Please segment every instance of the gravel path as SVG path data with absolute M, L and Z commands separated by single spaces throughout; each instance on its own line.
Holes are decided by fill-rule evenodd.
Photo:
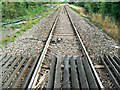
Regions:
M 118 49 L 112 46 L 117 44 L 115 42 L 115 41 L 106 34 L 97 28 L 94 24 L 90 22 L 86 22 L 86 20 L 77 13 L 72 10 L 73 9 L 67 8 L 68 9 L 72 19 L 76 27 L 79 32 L 80 35 L 87 50 L 91 58 L 94 65 L 99 65 L 98 58 L 97 60 L 98 56 L 105 54 L 115 55 L 114 54 L 118 55 Z M 105 69 L 96 69 L 101 80 L 105 88 L 110 89 L 114 88 L 114 86 L 111 81 L 111 80 L 108 75 L 108 74 Z
M 43 18 L 39 23 L 34 25 L 33 28 L 29 29 L 24 33 L 21 36 L 17 37 L 15 41 L 13 42 L 7 43 L 4 48 L 0 49 L 0 54 L 4 53 L 8 53 L 12 55 L 26 55 L 30 56 L 33 55 L 33 56 L 40 53 L 47 37 L 53 22 L 54 22 L 54 20 L 56 16 L 57 12 L 52 12 L 51 14 L 46 17 L 48 18 Z

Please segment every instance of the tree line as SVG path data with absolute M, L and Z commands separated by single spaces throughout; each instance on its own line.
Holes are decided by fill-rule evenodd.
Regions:
M 23 17 L 21 16 L 29 15 L 30 12 L 30 14 L 33 13 L 35 14 L 43 10 L 44 9 L 43 5 L 47 3 L 45 2 L 2 2 L 2 17 L 3 21 L 6 19 L 14 19 L 18 17 Z
M 84 7 L 85 8 L 87 12 L 92 13 L 100 13 L 104 16 L 102 17 L 109 15 L 107 16 L 113 17 L 111 18 L 118 22 L 120 22 L 120 2 L 70 2 L 70 4 L 73 4 L 77 6 Z
M 3 20 L 8 19 L 12 19 L 23 16 L 28 15 L 30 15 L 32 13 L 36 14 L 36 13 L 41 11 L 45 9 L 44 8 L 43 5 L 51 2 L 2 2 L 2 16 Z M 88 13 L 100 13 L 104 16 L 103 17 L 107 15 L 111 16 L 112 18 L 118 22 L 120 21 L 120 2 L 70 2 L 68 3 L 73 4 L 77 6 L 84 7 Z

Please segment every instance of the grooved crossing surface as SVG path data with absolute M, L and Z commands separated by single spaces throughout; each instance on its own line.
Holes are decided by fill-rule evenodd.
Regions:
M 111 57 L 110 55 L 104 55 L 103 59 L 100 55 L 100 59 L 105 66 L 107 70 L 108 71 L 111 78 L 116 87 L 116 88 L 120 88 L 120 58 L 116 56 Z
M 29 82 L 31 76 L 34 70 L 35 65 L 37 61 L 36 59 L 32 57 L 30 58 L 29 58 L 26 56 L 14 56 L 6 54 L 4 54 L 0 56 L 0 63 L 2 63 L 0 67 L 1 69 L 2 67 L 2 77 L 0 77 L 2 81 L 2 88 L 26 88 Z
M 68 89 L 71 88 L 76 89 L 74 88 L 79 89 L 77 88 L 82 89 L 99 89 L 99 86 L 91 68 L 87 59 L 83 58 L 79 57 L 81 56 L 76 57 L 70 56 L 72 57 L 69 57 L 66 55 L 63 60 L 59 57 L 61 56 L 54 56 L 53 60 L 51 64 L 50 74 L 48 78 L 48 81 L 46 87 L 47 88 L 55 89 L 56 88 L 64 88 Z

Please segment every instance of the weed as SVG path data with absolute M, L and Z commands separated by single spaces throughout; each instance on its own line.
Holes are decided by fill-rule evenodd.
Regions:
M 38 23 L 40 19 L 36 19 L 35 21 L 34 19 L 32 23 L 34 24 Z
M 71 5 L 70 4 L 70 8 L 71 8 L 82 16 L 85 17 L 86 17 L 86 10 L 84 8 Z
M 24 25 L 21 29 L 20 27 L 20 31 L 26 31 L 27 29 Z
M 1 43 L 4 44 L 8 42 L 8 38 L 2 38 Z
M 10 42 L 14 42 L 15 40 L 14 34 L 11 38 L 10 37 L 8 41 Z
M 89 20 L 92 21 L 94 23 L 95 23 L 96 26 L 98 26 L 98 28 L 102 28 L 103 31 L 115 40 L 119 40 L 120 38 L 119 34 L 118 36 L 118 31 L 120 30 L 120 26 L 113 20 L 112 21 L 111 17 L 107 16 L 106 15 L 104 19 L 103 16 L 101 14 L 95 13 L 90 14 L 85 12 L 81 7 L 71 6 L 70 7 L 74 9 L 72 10 L 79 12 L 79 13 L 83 13 L 82 17 L 83 16 L 85 16 L 91 19 Z M 74 10 L 75 9 L 77 10 Z
M 50 13 L 51 10 L 49 10 L 49 12 L 46 12 L 42 15 L 42 17 L 39 18 L 34 20 L 29 20 L 29 21 L 26 21 L 26 23 L 25 24 L 23 23 L 24 24 L 14 25 L 10 27 L 9 28 L 11 28 L 15 30 L 19 28 L 19 31 L 16 31 L 16 33 L 10 35 L 10 34 L 7 34 L 2 37 L 2 39 L 0 40 L 0 48 L 2 48 L 4 46 L 4 44 L 6 44 L 7 42 L 14 42 L 15 41 L 15 38 L 23 33 L 22 33 L 25 32 L 27 29 L 29 29 L 33 27 L 33 24 L 35 24 L 38 23 L 43 17 L 47 16 Z M 33 17 L 33 14 L 31 15 L 31 12 L 26 12 L 30 14 L 29 16 L 25 16 L 25 18 L 27 17 L 27 18 L 30 17 L 31 18 Z M 39 10 L 38 11 L 41 13 L 41 12 L 43 12 L 43 11 L 39 11 Z M 8 28 L 8 27 L 5 27 L 5 28 Z M 44 9 L 43 9 L 44 10 Z M 31 15 L 31 16 L 30 15 Z M 10 29 L 9 29 L 10 30 Z
M 101 26 L 104 32 L 110 36 L 114 39 L 116 39 L 114 40 L 118 39 L 118 34 L 117 36 L 118 32 L 119 28 L 120 29 L 116 23 L 115 21 L 111 20 L 112 19 L 108 16 L 107 15 L 104 19 L 101 14 L 94 14 L 94 12 L 92 16 L 89 17 L 91 17 L 91 21 L 95 23 L 96 24 L 98 25 L 96 26 Z
M 20 30 L 18 31 L 14 34 L 14 37 L 16 37 L 20 35 L 21 35 L 22 31 Z
M 32 21 L 31 20 L 29 21 L 25 24 L 24 28 L 30 29 L 33 25 Z

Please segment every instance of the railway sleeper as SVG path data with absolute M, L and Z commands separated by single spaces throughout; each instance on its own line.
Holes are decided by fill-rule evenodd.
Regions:
M 48 82 L 47 80 L 45 88 L 47 89 L 51 89 L 52 90 L 57 88 L 60 89 L 87 89 L 89 90 L 94 89 L 101 90 L 101 89 L 95 76 L 93 73 L 92 69 L 87 59 L 83 58 L 79 56 L 76 58 L 73 57 L 75 56 L 68 57 L 68 55 L 65 56 L 63 60 L 62 60 L 60 56 L 54 55 L 53 59 L 51 63 L 50 69 L 50 73 L 48 77 Z
M 120 61 L 119 57 L 116 56 L 116 55 L 112 57 L 113 56 L 107 55 L 102 56 L 104 57 L 100 56 L 99 59 L 101 60 L 108 72 L 110 77 L 111 77 L 112 81 L 114 84 L 116 88 L 120 88 Z

